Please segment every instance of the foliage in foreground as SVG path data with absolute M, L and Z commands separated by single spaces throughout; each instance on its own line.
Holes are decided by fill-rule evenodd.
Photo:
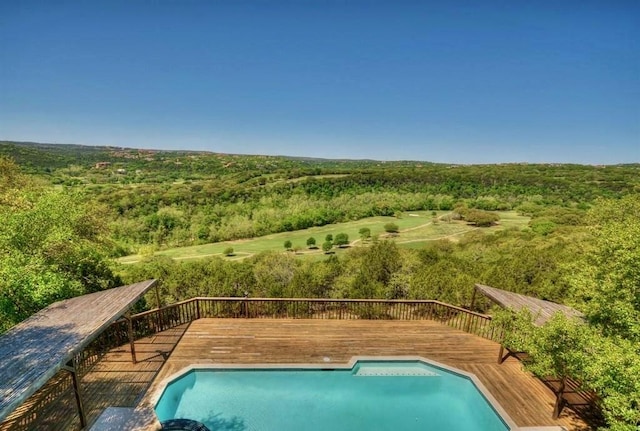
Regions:
M 594 390 L 600 398 L 602 410 L 610 430 L 631 431 L 638 430 L 640 422 L 640 196 L 630 196 L 622 199 L 601 202 L 590 213 L 595 246 L 574 266 L 575 273 L 568 275 L 585 312 L 585 321 L 568 319 L 558 314 L 539 329 L 533 326 L 531 316 L 525 313 L 500 315 L 495 322 L 506 331 L 505 344 L 510 348 L 526 351 L 532 356 L 527 368 L 542 378 L 549 376 L 561 379 L 567 376 L 579 380 L 587 390 Z
M 504 344 L 513 350 L 527 352 L 530 356 L 526 363 L 526 368 L 541 378 L 555 378 L 560 380 L 569 377 L 580 382 L 584 390 L 593 391 L 599 396 L 601 408 L 609 430 L 634 431 L 640 423 L 640 350 L 637 344 L 621 337 L 604 335 L 600 329 L 585 322 L 569 319 L 560 314 L 556 315 L 541 327 L 534 327 L 531 316 L 524 312 L 516 314 L 506 313 L 496 319 L 496 324 L 506 331 Z
M 77 194 L 45 188 L 22 175 L 14 164 L 8 160 L 0 158 L 0 245 L 0 333 L 55 301 L 111 287 L 117 286 L 120 281 L 112 272 L 106 259 L 107 243 L 105 236 L 105 224 L 99 210 L 84 203 Z

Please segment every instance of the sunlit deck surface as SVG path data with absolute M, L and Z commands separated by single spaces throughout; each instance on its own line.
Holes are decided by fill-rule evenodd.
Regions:
M 570 410 L 566 408 L 558 420 L 551 419 L 555 399 L 551 391 L 542 383 L 522 370 L 521 365 L 516 359 L 511 358 L 497 365 L 498 343 L 430 321 L 343 320 L 265 319 L 201 319 L 191 323 L 147 393 L 144 402 L 148 402 L 163 380 L 185 367 L 194 364 L 236 363 L 241 364 L 261 364 L 326 363 L 326 358 L 330 358 L 331 363 L 346 363 L 354 356 L 422 356 L 476 374 L 493 395 L 519 426 L 542 426 L 561 425 L 571 429 L 590 429 Z

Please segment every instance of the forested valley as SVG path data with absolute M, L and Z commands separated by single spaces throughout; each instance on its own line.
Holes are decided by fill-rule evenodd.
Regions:
M 500 323 L 530 334 L 527 346 L 516 346 L 539 353 L 531 369 L 540 374 L 557 374 L 559 362 L 603 396 L 606 421 L 611 429 L 634 430 L 640 418 L 640 164 L 597 166 L 557 164 L 455 165 L 411 161 L 393 162 L 305 159 L 295 158 L 0 142 L 0 331 L 4 331 L 54 301 L 148 278 L 159 278 L 164 304 L 198 296 L 220 296 L 433 299 L 468 307 L 475 282 L 570 305 L 585 313 L 587 325 L 558 320 L 542 330 L 532 329 L 529 315 Z M 413 211 L 433 212 L 433 223 L 445 224 L 451 219 L 475 228 L 464 234 L 415 243 L 400 243 L 393 235 L 369 236 L 337 253 L 301 254 L 280 247 L 235 259 L 225 255 L 179 260 L 161 254 L 166 249 L 223 241 L 239 240 L 380 216 L 401 220 Z M 522 225 L 499 229 L 505 210 L 526 218 Z M 142 256 L 139 262 L 124 264 L 117 259 L 134 253 Z M 490 312 L 488 303 L 479 302 L 476 311 Z

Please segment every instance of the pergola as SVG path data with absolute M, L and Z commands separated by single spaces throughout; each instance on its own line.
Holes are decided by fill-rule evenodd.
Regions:
M 86 347 L 113 322 L 124 316 L 129 322 L 128 329 L 133 362 L 136 362 L 132 326 L 128 311 L 148 290 L 156 285 L 156 280 L 147 280 L 142 282 L 97 292 L 54 303 L 12 328 L 0 337 L 0 422 L 41 387 L 60 370 L 65 370 L 71 373 L 77 405 L 82 426 L 86 427 L 86 420 L 74 357 Z
M 473 308 L 476 292 L 480 293 L 501 307 L 507 309 L 518 311 L 525 309 L 529 310 L 534 320 L 535 326 L 541 326 L 557 313 L 561 313 L 570 318 L 583 318 L 583 314 L 571 307 L 553 302 L 532 297 L 480 284 L 475 284 L 475 289 L 473 293 L 471 308 Z

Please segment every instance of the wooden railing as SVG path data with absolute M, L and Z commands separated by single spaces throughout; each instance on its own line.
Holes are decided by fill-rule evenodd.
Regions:
M 351 320 L 355 319 L 404 320 L 432 320 L 463 331 L 495 341 L 500 339 L 498 330 L 492 326 L 490 316 L 434 300 L 335 299 L 287 298 L 201 297 L 197 297 L 160 308 L 147 311 L 131 316 L 134 339 L 138 339 L 182 325 L 201 318 L 271 318 L 310 319 L 334 319 Z M 79 372 L 82 376 L 111 349 L 129 343 L 128 325 L 125 319 L 120 319 L 114 323 L 86 348 L 73 359 Z
M 351 320 L 355 319 L 404 320 L 432 320 L 463 331 L 495 341 L 499 341 L 500 337 L 498 330 L 491 325 L 491 317 L 480 313 L 434 300 L 335 299 L 292 298 L 197 297 L 160 308 L 147 311 L 131 316 L 134 339 L 138 339 L 182 325 L 201 318 L 251 318 L 336 319 Z M 120 319 L 114 323 L 86 348 L 73 359 L 79 372 L 82 376 L 111 349 L 129 343 L 128 326 L 125 319 Z
M 199 297 L 131 316 L 135 339 L 140 338 L 184 324 L 200 318 L 254 318 L 329 319 L 432 320 L 492 340 L 498 340 L 496 332 L 491 324 L 491 317 L 459 307 L 433 300 L 400 300 L 354 299 L 262 298 L 218 297 L 214 298 Z M 105 346 L 118 342 L 122 344 L 127 341 L 126 326 L 122 321 L 117 321 L 103 334 L 108 341 Z

